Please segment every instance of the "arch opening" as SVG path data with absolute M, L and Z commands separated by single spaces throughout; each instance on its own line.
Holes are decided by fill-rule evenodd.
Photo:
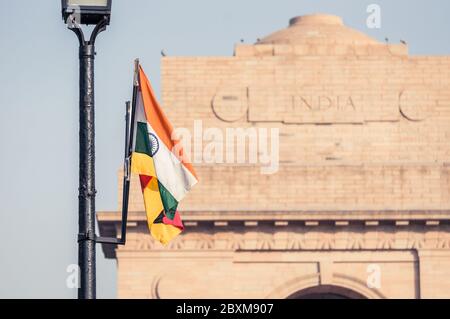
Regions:
M 287 299 L 366 299 L 366 297 L 359 293 L 347 288 L 337 286 L 329 285 L 322 285 L 320 286 L 315 286 L 300 290 L 288 296 Z

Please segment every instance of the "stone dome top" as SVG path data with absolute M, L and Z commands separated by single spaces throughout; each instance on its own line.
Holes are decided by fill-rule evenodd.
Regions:
M 282 44 L 286 45 L 309 44 L 377 44 L 379 42 L 365 34 L 344 25 L 342 18 L 338 16 L 325 14 L 312 14 L 290 18 L 289 26 L 286 28 L 271 34 L 261 39 L 255 44 Z

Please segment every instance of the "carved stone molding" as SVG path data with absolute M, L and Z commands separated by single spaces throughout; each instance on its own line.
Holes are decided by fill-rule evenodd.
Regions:
M 403 117 L 410 121 L 420 121 L 424 120 L 430 116 L 434 110 L 436 103 L 438 102 L 431 97 L 436 96 L 433 91 L 421 90 L 416 90 L 407 89 L 402 91 L 399 95 L 399 110 Z
M 222 251 L 251 250 L 263 251 L 280 250 L 296 250 L 390 250 L 431 249 L 450 249 L 450 231 L 443 229 L 428 231 L 396 231 L 386 230 L 370 231 L 366 230 L 352 231 L 321 231 L 316 229 L 312 231 L 301 230 L 296 232 L 292 230 L 284 231 L 259 231 L 197 232 L 188 232 L 180 236 L 166 247 L 154 241 L 150 235 L 144 231 L 132 234 L 126 246 L 118 248 L 121 250 L 136 250 L 140 251 L 157 250 L 218 250 Z
M 287 251 L 372 250 L 416 250 L 427 249 L 450 250 L 450 214 L 448 210 L 428 211 L 315 211 L 258 212 L 250 211 L 241 214 L 232 212 L 208 211 L 183 212 L 186 230 L 165 247 L 153 240 L 148 231 L 145 214 L 141 212 L 131 212 L 129 219 L 135 224 L 128 226 L 127 246 L 102 245 L 107 258 L 115 258 L 118 251 L 187 251 L 192 252 L 210 250 L 220 252 L 229 252 L 251 250 L 261 251 L 282 250 Z M 107 237 L 113 237 L 120 233 L 120 215 L 116 213 L 101 213 L 101 233 Z
M 241 120 L 245 120 L 247 113 L 248 108 L 247 93 L 247 87 L 241 88 L 230 88 L 219 90 L 212 100 L 211 104 L 213 112 L 218 119 L 225 122 L 235 122 Z

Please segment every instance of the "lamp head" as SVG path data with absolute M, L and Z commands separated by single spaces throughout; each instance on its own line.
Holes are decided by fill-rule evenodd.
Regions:
M 67 23 L 69 17 L 72 15 L 75 19 L 78 24 L 90 25 L 99 23 L 101 21 L 106 17 L 108 25 L 110 20 L 111 12 L 112 0 L 61 0 L 62 4 L 62 16 L 64 20 Z

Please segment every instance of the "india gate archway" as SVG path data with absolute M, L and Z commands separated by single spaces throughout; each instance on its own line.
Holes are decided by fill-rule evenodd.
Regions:
M 304 289 L 297 292 L 287 297 L 289 299 L 364 299 L 366 297 L 352 290 L 346 288 L 329 285 L 319 285 L 321 286 L 316 286 Z
M 200 182 L 179 206 L 187 229 L 166 248 L 152 240 L 148 232 L 138 180 L 133 180 L 127 242 L 123 247 L 102 246 L 105 256 L 118 260 L 118 297 L 127 298 L 450 298 L 450 56 L 411 56 L 405 44 L 380 43 L 361 32 L 345 26 L 341 18 L 329 15 L 308 15 L 291 19 L 288 27 L 263 38 L 253 45 L 236 44 L 233 57 L 162 57 L 162 103 L 168 117 L 175 126 L 192 132 L 192 157 Z M 211 128 L 225 136 L 228 128 L 254 128 L 258 134 L 264 129 L 279 133 L 270 145 L 279 151 L 270 158 L 279 165 L 267 169 L 262 162 L 209 163 L 203 159 L 208 141 L 205 132 Z M 98 217 L 102 236 L 113 236 L 118 233 L 120 216 L 119 212 L 99 212 Z

